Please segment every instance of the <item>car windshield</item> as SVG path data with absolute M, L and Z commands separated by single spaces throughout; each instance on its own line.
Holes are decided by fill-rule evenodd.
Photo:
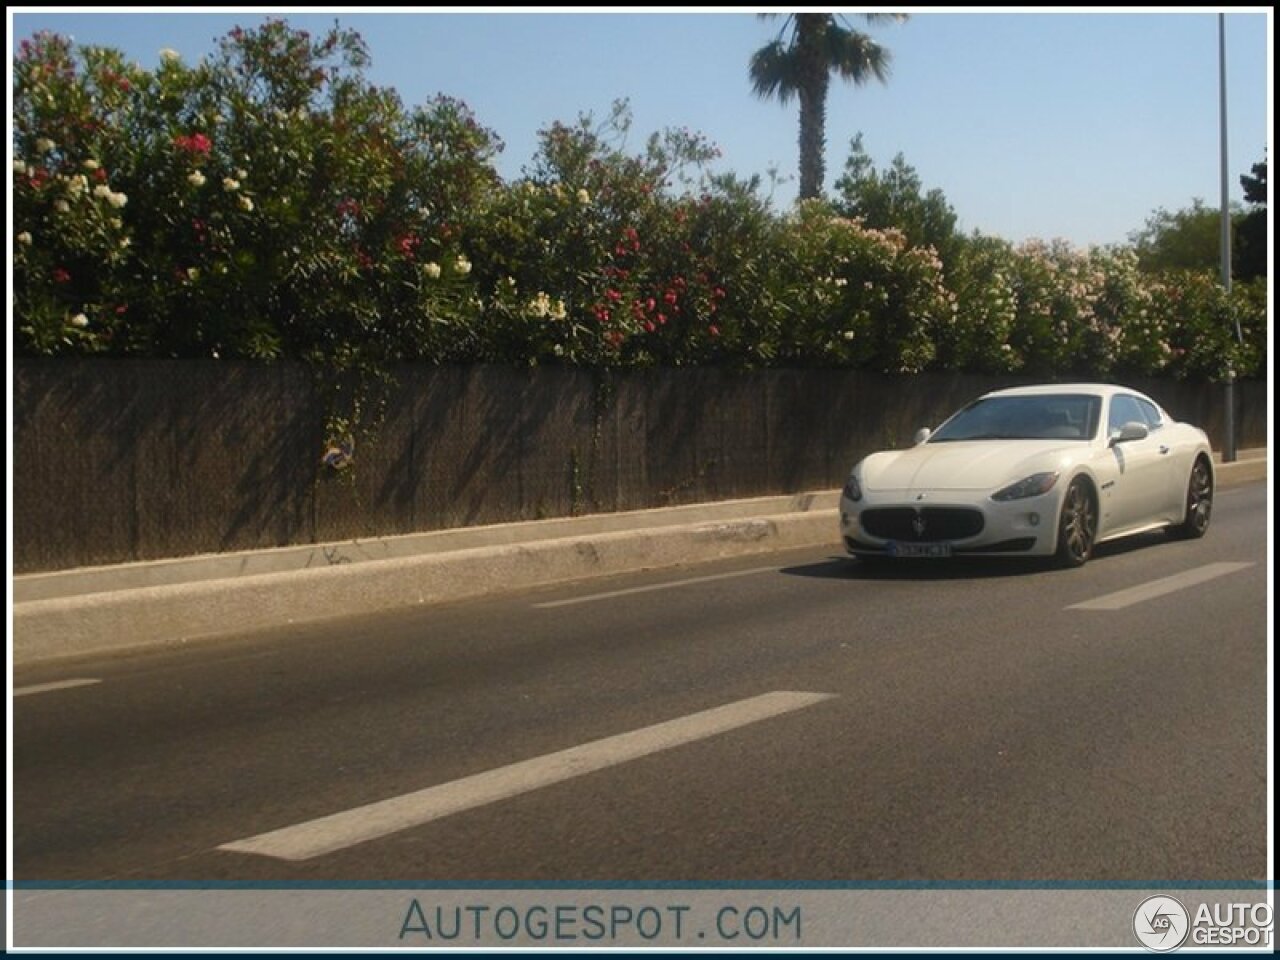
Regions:
M 1040 395 L 992 396 L 978 399 L 961 410 L 941 426 L 929 439 L 929 443 L 983 440 L 1041 439 L 1088 440 L 1096 434 L 1102 401 L 1098 396 L 1067 394 Z

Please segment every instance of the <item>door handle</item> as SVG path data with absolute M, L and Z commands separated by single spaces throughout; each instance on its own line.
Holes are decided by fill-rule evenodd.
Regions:
M 1158 448 L 1161 455 L 1166 455 L 1170 452 L 1170 448 L 1166 445 L 1162 445 Z

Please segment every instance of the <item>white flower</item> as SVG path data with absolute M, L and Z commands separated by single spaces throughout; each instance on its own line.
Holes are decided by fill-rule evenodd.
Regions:
M 24 231 L 17 235 L 17 242 L 22 245 L 29 246 L 33 244 L 33 238 L 30 232 Z
M 69 321 L 71 325 L 80 328 L 84 328 L 89 325 L 89 321 L 87 317 L 84 313 L 78 313 L 71 317 Z
M 48 153 L 53 151 L 56 147 L 55 142 L 50 139 L 44 137 L 36 139 L 35 148 L 39 153 Z
M 440 266 L 434 262 L 429 262 L 424 264 L 422 268 L 424 273 L 431 279 L 436 279 L 440 277 L 442 271 Z
M 55 201 L 54 206 L 55 210 L 60 213 L 67 213 L 70 209 L 69 203 L 65 200 L 59 200 Z
M 855 337 L 855 332 L 851 330 L 847 330 L 843 332 L 843 338 L 847 341 L 852 341 Z
M 557 299 L 551 309 L 550 317 L 558 321 L 564 320 L 567 315 L 567 311 L 563 300 Z
M 254 208 L 254 204 L 250 197 L 242 195 L 239 198 L 239 206 L 246 212 L 252 212 Z
M 230 177 L 227 177 L 223 179 L 222 183 L 224 191 L 233 192 L 239 189 L 240 185 L 239 181 Z
M 18 159 L 13 159 L 13 172 L 20 176 L 26 174 L 27 168 L 24 162 Z
M 463 255 L 459 255 L 456 260 L 454 266 L 457 273 L 464 276 L 468 274 L 472 270 L 472 265 L 468 259 Z
M 248 175 L 248 171 L 242 168 L 238 168 L 235 172 L 236 177 L 241 180 L 245 179 Z
M 92 192 L 94 196 L 103 199 L 109 198 L 112 194 L 110 187 L 105 184 L 99 184 L 94 187 Z
M 72 198 L 76 198 L 88 189 L 88 179 L 82 174 L 69 178 L 67 182 L 67 192 Z
M 189 280 L 194 281 L 199 278 L 200 272 L 198 268 L 194 267 L 187 268 L 186 274 Z
M 203 173 L 199 170 L 196 170 L 188 175 L 187 179 L 190 184 L 195 187 L 201 187 L 206 183 L 207 179 Z
M 159 51 L 159 55 L 162 61 L 168 63 L 176 62 L 180 60 L 180 55 L 177 51 L 170 48 L 164 48 Z
M 589 192 L 584 188 L 580 188 L 577 192 L 577 199 L 580 204 L 586 205 L 590 204 L 591 200 Z
M 131 246 L 131 238 L 127 236 L 121 239 L 118 246 L 122 249 L 126 249 Z
M 100 163 L 94 159 L 87 159 L 82 163 L 82 167 L 87 170 L 92 171 L 99 169 Z
M 124 207 L 127 203 L 128 199 L 127 195 L 122 192 L 113 192 L 108 195 L 107 200 L 112 207 L 118 209 Z

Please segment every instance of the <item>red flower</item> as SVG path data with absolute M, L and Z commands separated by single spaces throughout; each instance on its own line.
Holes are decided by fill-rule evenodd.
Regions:
M 708 327 L 708 331 L 712 337 L 718 337 L 720 333 L 719 327 L 713 324 Z
M 210 138 L 203 134 L 198 133 L 189 136 L 183 135 L 176 135 L 173 141 L 175 146 L 179 149 L 193 155 L 207 156 L 211 152 L 212 144 Z
M 644 321 L 644 329 L 649 333 L 654 333 L 657 328 L 655 324 L 651 321 Z
M 61 267 L 56 267 L 52 273 L 52 278 L 55 283 L 61 284 L 70 282 L 71 276 L 68 271 Z

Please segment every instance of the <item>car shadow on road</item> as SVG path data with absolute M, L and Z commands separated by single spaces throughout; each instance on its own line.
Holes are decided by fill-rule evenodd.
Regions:
M 991 558 L 920 560 L 874 558 L 869 561 L 846 556 L 834 555 L 819 562 L 783 568 L 780 573 L 791 576 L 819 579 L 886 581 L 923 581 L 985 579 L 1020 575 L 1045 569 L 1044 563 Z
M 986 580 L 1068 570 L 1058 567 L 1052 558 L 1028 557 L 956 557 L 944 559 L 896 559 L 884 558 L 855 559 L 846 555 L 833 555 L 822 561 L 784 568 L 780 571 L 786 575 L 806 578 L 823 579 L 883 581 L 921 581 Z M 1096 547 L 1091 563 L 1146 549 L 1158 549 L 1159 545 L 1174 543 L 1162 531 L 1128 537 Z

